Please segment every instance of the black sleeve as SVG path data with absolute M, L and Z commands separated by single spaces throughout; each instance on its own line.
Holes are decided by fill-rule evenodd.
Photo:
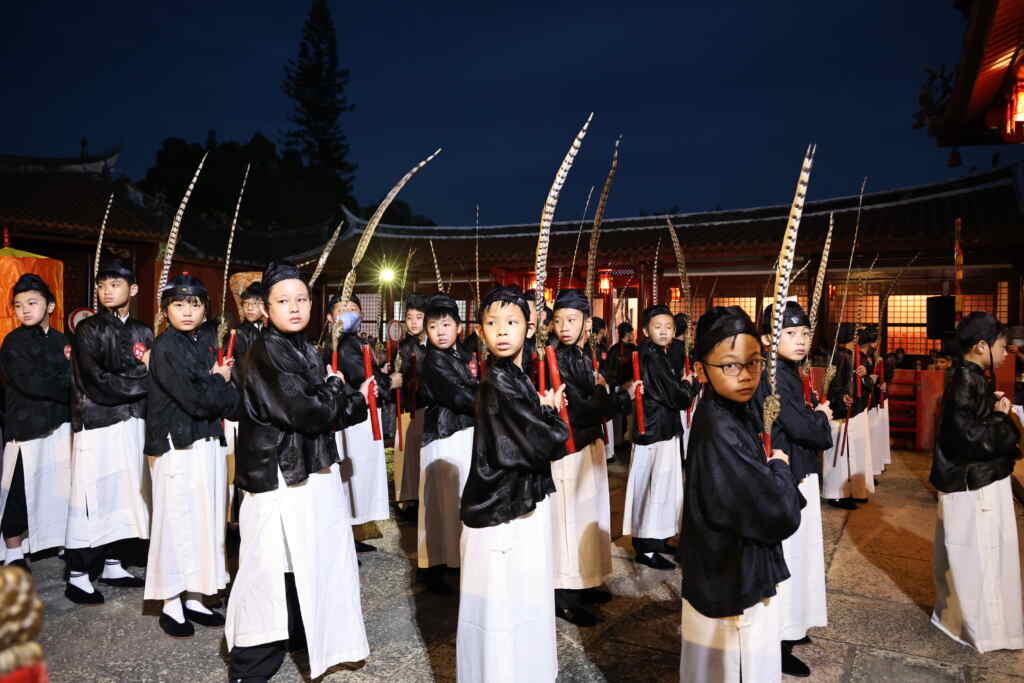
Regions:
M 72 346 L 72 357 L 84 385 L 84 389 L 91 400 L 102 405 L 119 405 L 135 402 L 145 397 L 148 391 L 148 371 L 145 365 L 133 356 L 126 357 L 120 348 L 109 350 L 104 349 L 102 337 L 98 330 L 91 328 L 76 334 Z M 117 367 L 107 366 L 108 351 L 116 356 Z
M 1015 449 L 1020 437 L 1017 427 L 1008 415 L 995 411 L 985 404 L 986 401 L 994 403 L 995 399 L 989 392 L 984 379 L 967 369 L 960 367 L 955 370 L 955 375 L 947 390 L 953 392 L 951 404 L 953 423 L 954 428 L 971 447 L 961 450 L 962 456 L 972 461 L 981 462 L 1005 456 L 1007 452 Z
M 834 411 L 838 411 L 845 415 L 846 408 L 843 402 L 844 397 L 849 395 L 849 387 L 851 376 L 851 363 L 846 353 L 838 353 L 835 359 L 835 374 L 830 384 L 827 397 Z
M 696 461 L 703 470 L 694 488 L 698 498 L 697 502 L 710 526 L 766 545 L 778 543 L 796 531 L 800 521 L 800 510 L 806 502 L 796 487 L 789 466 L 780 460 L 765 461 L 761 453 L 750 453 L 751 448 L 734 435 L 722 429 L 712 444 L 703 446 L 712 450 Z M 691 453 L 688 463 L 694 458 Z
M 226 417 L 230 419 L 237 418 L 239 407 L 239 393 L 233 384 L 224 380 L 220 375 L 200 372 L 191 364 L 186 362 L 168 345 L 156 344 L 151 352 L 150 371 L 153 378 L 168 395 L 176 402 L 183 411 L 196 418 L 206 420 Z
M 492 422 L 494 436 L 495 461 L 501 468 L 534 472 L 543 471 L 550 466 L 550 462 L 565 455 L 565 442 L 568 437 L 568 428 L 555 410 L 540 404 L 536 395 L 526 396 L 521 393 L 513 382 L 500 375 L 491 390 L 494 394 L 487 406 L 488 417 Z
M 60 363 L 40 366 L 28 349 L 21 349 L 8 335 L 0 351 L 0 363 L 6 380 L 20 393 L 31 398 L 47 400 L 65 404 L 70 402 L 70 365 L 62 358 Z
M 422 373 L 423 392 L 428 395 L 428 400 L 463 415 L 475 415 L 475 399 L 478 383 L 475 379 L 469 380 L 461 377 L 457 369 L 452 366 L 454 359 L 446 358 L 440 353 L 427 353 Z
M 774 424 L 773 435 L 773 443 L 779 430 L 785 433 L 784 441 L 798 444 L 805 448 L 817 451 L 826 450 L 832 447 L 831 427 L 828 419 L 824 412 L 809 409 L 803 401 L 802 395 L 798 397 L 783 395 L 781 401 L 781 411 Z
M 294 431 L 310 436 L 316 436 L 341 429 L 366 419 L 367 413 L 366 402 L 358 391 L 352 389 L 333 376 L 322 382 L 313 382 L 302 374 L 287 371 L 273 365 L 266 353 L 249 355 L 252 362 L 245 369 L 246 400 L 260 419 L 273 424 L 283 431 Z
M 344 339 L 339 342 L 339 370 L 344 376 L 348 385 L 354 389 L 358 390 L 365 378 L 362 346 L 358 341 L 351 339 Z M 379 405 L 390 401 L 391 380 L 389 376 L 381 372 L 375 360 L 372 360 L 373 374 L 378 387 L 377 400 Z

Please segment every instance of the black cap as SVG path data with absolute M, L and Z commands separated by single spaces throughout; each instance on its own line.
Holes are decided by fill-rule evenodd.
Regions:
M 782 329 L 794 327 L 810 327 L 810 321 L 808 315 L 795 299 L 788 299 L 785 303 L 782 314 Z M 761 319 L 761 330 L 762 334 L 771 336 L 772 331 L 771 321 L 774 305 L 767 305 L 763 311 Z
M 607 327 L 603 318 L 596 316 L 591 317 L 592 322 L 592 326 L 591 328 L 592 334 L 597 335 Z
M 864 345 L 874 343 L 878 341 L 879 337 L 879 333 L 877 327 L 871 325 L 860 329 L 857 333 L 858 345 Z
M 30 291 L 36 291 L 40 293 L 48 303 L 55 303 L 55 297 L 44 280 L 36 274 L 32 273 L 26 273 L 19 277 L 12 290 L 12 297 L 19 294 Z
M 554 310 L 565 309 L 571 309 L 579 311 L 583 313 L 584 317 L 589 317 L 591 312 L 590 303 L 586 296 L 578 289 L 563 289 L 558 293 L 553 306 Z
M 480 311 L 481 315 L 485 311 L 494 303 L 499 302 L 506 305 L 516 305 L 523 311 L 524 319 L 529 320 L 529 307 L 527 299 L 523 292 L 518 287 L 512 286 L 498 286 L 485 295 L 480 305 Z
M 405 304 L 405 310 L 407 311 L 411 309 L 419 310 L 425 312 L 426 310 L 428 297 L 415 293 L 410 293 L 407 297 Z
M 731 306 L 725 307 L 715 306 L 703 314 L 698 322 L 696 331 L 695 352 L 696 358 L 703 360 L 720 341 L 742 334 L 748 334 L 757 339 L 757 332 L 747 313 L 741 308 L 737 306 Z
M 674 320 L 673 315 L 667 305 L 658 305 L 650 306 L 643 312 L 642 319 L 642 327 L 646 328 L 652 318 L 661 315 L 667 315 Z
M 998 338 L 1006 334 L 1006 327 L 988 312 L 977 311 L 971 313 L 963 318 L 956 329 L 956 336 L 961 355 L 967 353 L 980 341 L 986 341 L 990 346 L 995 343 Z
M 175 301 L 181 301 L 193 297 L 204 299 L 208 296 L 208 291 L 204 284 L 195 276 L 188 273 L 183 273 L 172 278 L 168 282 L 161 290 L 160 294 L 161 306 L 164 307 Z
M 240 295 L 240 300 L 257 299 L 262 299 L 264 296 L 264 289 L 261 281 L 255 281 L 248 286 Z
M 446 316 L 452 317 L 457 323 L 461 322 L 459 310 L 457 303 L 451 296 L 443 292 L 439 292 L 432 295 L 427 299 L 425 313 L 426 320 L 437 319 Z
M 96 277 L 97 282 L 107 279 L 116 278 L 124 279 L 130 284 L 135 284 L 136 280 L 135 275 L 129 262 L 124 259 L 118 258 L 114 258 L 102 263 Z
M 838 343 L 843 344 L 848 343 L 854 339 L 856 335 L 856 328 L 853 322 L 843 322 L 839 324 L 838 335 Z
M 689 322 L 689 316 L 684 313 L 677 313 L 673 316 L 677 334 L 678 334 L 684 331 L 688 328 Z
M 625 335 L 634 331 L 634 329 L 631 323 L 627 321 L 623 321 L 617 325 L 617 333 L 620 338 L 624 337 Z
M 264 294 L 264 298 L 269 297 L 270 291 L 274 285 L 282 281 L 292 279 L 302 280 L 300 272 L 294 265 L 280 262 L 271 262 L 267 266 L 263 273 L 261 280 L 262 284 L 265 289 Z

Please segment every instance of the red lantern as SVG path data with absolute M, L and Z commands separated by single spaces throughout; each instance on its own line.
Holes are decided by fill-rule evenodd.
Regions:
M 603 272 L 600 276 L 598 289 L 601 293 L 606 294 L 610 292 L 611 288 L 611 274 L 607 272 Z
M 1010 91 L 1006 107 L 1004 134 L 1004 139 L 1008 142 L 1024 142 L 1024 81 L 1018 79 Z

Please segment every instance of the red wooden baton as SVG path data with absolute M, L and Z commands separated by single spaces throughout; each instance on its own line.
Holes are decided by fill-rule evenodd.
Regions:
M 377 409 L 377 397 L 373 386 L 371 386 L 367 396 L 373 434 L 373 441 L 379 441 L 382 439 L 380 419 Z M 371 350 L 369 344 L 362 347 L 363 354 L 364 378 L 373 378 L 373 367 L 372 363 Z
M 645 421 L 643 399 L 641 391 L 636 391 L 635 398 L 636 427 L 639 434 L 645 434 Z M 632 352 L 633 378 L 635 382 L 641 381 L 641 375 L 639 357 L 638 351 Z

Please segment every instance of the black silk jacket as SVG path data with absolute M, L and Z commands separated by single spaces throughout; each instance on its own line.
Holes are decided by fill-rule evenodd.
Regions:
M 575 345 L 566 345 L 559 342 L 556 348 L 556 355 L 561 380 L 566 385 L 565 394 L 568 401 L 568 412 L 573 434 L 573 441 L 578 452 L 603 436 L 603 424 L 615 414 L 627 414 L 632 408 L 633 404 L 626 392 L 621 390 L 611 394 L 603 387 L 597 387 L 594 377 L 593 362 L 588 350 L 581 349 Z
M 853 352 L 848 349 L 842 347 L 837 350 L 834 362 L 836 369 L 835 375 L 829 387 L 828 396 L 834 419 L 838 420 L 850 417 L 855 417 L 866 409 L 872 389 L 872 383 L 866 375 L 862 380 L 862 391 L 859 400 L 856 395 L 856 380 L 854 376 Z M 847 407 L 843 400 L 844 396 L 849 396 L 853 398 L 853 405 Z M 861 364 L 867 368 L 867 357 L 862 357 Z
M 953 369 L 942 399 L 940 425 L 929 481 L 939 490 L 947 493 L 977 489 L 1004 478 L 1014 470 L 1014 461 L 1020 457 L 1018 428 L 1010 416 L 994 411 L 995 397 L 981 367 L 972 362 L 967 361 Z
M 671 366 L 677 377 L 682 377 L 684 372 L 685 344 L 680 339 L 673 339 L 668 348 L 667 352 Z
M 71 405 L 73 430 L 101 428 L 133 418 L 146 418 L 146 395 L 149 387 L 148 370 L 135 354 L 150 348 L 153 342 L 152 329 L 130 316 L 124 323 L 114 312 L 105 310 L 80 322 L 72 338 L 72 401 Z
M 237 365 L 252 346 L 261 334 L 262 329 L 265 329 L 266 325 L 259 325 L 246 321 L 239 325 L 236 329 L 236 336 L 234 352 L 234 356 Z M 224 342 L 225 354 L 229 342 L 226 338 Z
M 461 518 L 468 527 L 479 528 L 493 526 L 513 520 L 536 509 L 536 505 L 555 490 L 550 463 L 565 455 L 564 442 L 568 436 L 568 430 L 556 411 L 540 404 L 536 388 L 524 372 L 509 359 L 494 358 L 489 364 L 486 377 L 480 384 L 475 405 L 475 425 L 471 466 L 462 497 Z
M 238 420 L 241 406 L 240 394 L 233 384 L 210 372 L 216 361 L 216 325 L 209 322 L 198 327 L 194 336 L 169 326 L 155 341 L 151 351 L 145 448 L 145 455 L 159 456 L 173 449 L 186 449 L 196 441 L 215 436 L 223 443 L 222 418 Z
M 781 411 L 773 426 L 772 437 L 773 448 L 780 449 L 789 456 L 791 469 L 795 482 L 799 483 L 805 476 L 818 472 L 821 452 L 832 447 L 831 427 L 828 418 L 823 412 L 813 410 L 804 402 L 803 385 L 798 364 L 779 356 L 777 363 L 777 374 L 778 392 L 781 404 Z M 767 369 L 762 377 L 754 398 L 758 414 L 763 414 L 764 400 L 771 392 Z
M 619 342 L 610 347 L 607 354 L 605 378 L 612 386 L 620 386 L 633 379 L 632 362 L 632 352 L 639 350 L 636 345 Z
M 10 332 L 4 339 L 0 355 L 0 361 L 6 385 L 4 395 L 6 422 L 5 441 L 27 441 L 43 437 L 70 420 L 70 363 L 65 353 L 67 338 L 60 332 L 51 328 L 44 333 L 42 326 L 22 326 Z
M 421 379 L 421 395 L 425 410 L 422 444 L 426 445 L 435 440 L 446 438 L 474 424 L 474 401 L 479 382 L 472 374 L 469 367 L 470 357 L 455 344 L 445 351 L 428 343 Z
M 339 341 L 338 347 L 339 365 L 338 370 L 343 374 L 348 385 L 357 391 L 365 378 L 365 373 L 363 359 L 363 348 L 364 344 L 355 333 L 343 335 Z M 373 373 L 378 389 L 377 400 L 378 406 L 392 401 L 390 376 L 381 372 L 371 348 L 371 354 Z M 329 349 L 326 354 L 329 359 L 332 355 Z
M 401 360 L 401 373 L 403 378 L 402 387 L 397 391 L 401 392 L 402 412 L 407 413 L 412 410 L 414 393 L 418 391 L 422 371 L 427 350 L 426 345 L 420 343 L 417 336 L 407 335 L 400 343 L 398 347 L 398 355 Z M 417 408 L 423 407 L 423 398 L 416 394 L 415 404 Z
M 679 545 L 682 574 L 682 596 L 704 615 L 711 618 L 735 616 L 762 599 L 776 594 L 776 585 L 790 577 L 780 542 L 797 531 L 805 500 L 798 490 L 788 465 L 779 460 L 766 461 L 760 435 L 761 421 L 753 402 L 742 404 L 721 398 L 709 384 L 695 411 L 684 478 L 683 537 Z
M 681 381 L 672 368 L 666 351 L 649 340 L 645 340 L 639 347 L 641 375 L 644 384 L 643 395 L 645 426 L 644 434 L 635 433 L 635 442 L 642 445 L 648 445 L 669 439 L 682 433 L 681 411 L 688 409 L 697 392 L 693 382 Z M 684 446 L 680 443 L 681 452 Z
M 278 488 L 277 470 L 279 466 L 287 485 L 300 484 L 313 473 L 340 461 L 333 432 L 364 421 L 367 416 L 366 401 L 359 392 L 333 376 L 325 381 L 325 368 L 318 352 L 301 333 L 284 334 L 269 324 L 250 350 L 241 373 L 242 410 L 236 447 L 236 486 L 255 494 Z

